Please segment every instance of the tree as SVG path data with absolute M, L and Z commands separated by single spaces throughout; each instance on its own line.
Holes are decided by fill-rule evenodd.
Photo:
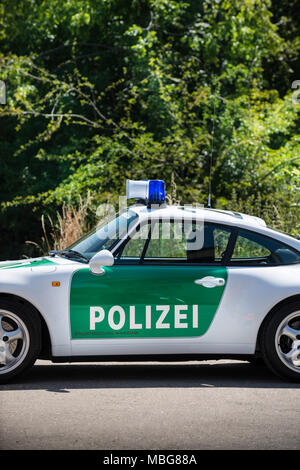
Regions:
M 299 110 L 291 100 L 290 80 L 297 66 L 295 50 L 299 49 L 299 36 L 290 36 L 284 24 L 290 24 L 296 31 L 297 19 L 292 18 L 293 8 L 288 7 L 280 14 L 269 0 L 212 0 L 180 2 L 176 0 L 113 1 L 97 0 L 60 2 L 56 0 L 4 0 L 0 12 L 1 77 L 8 85 L 7 105 L 1 107 L 1 187 L 1 219 L 6 231 L 5 237 L 14 251 L 16 246 L 23 251 L 22 241 L 40 237 L 40 216 L 45 212 L 55 215 L 58 208 L 65 202 L 75 204 L 90 191 L 96 202 L 115 201 L 118 193 L 124 193 L 126 178 L 164 178 L 169 185 L 174 174 L 180 199 L 184 202 L 206 202 L 211 159 L 212 165 L 214 204 L 227 204 L 235 188 L 238 197 L 245 201 L 251 196 L 274 194 L 276 201 L 291 199 L 297 202 L 299 174 Z M 285 79 L 275 84 L 274 77 L 283 74 Z M 291 41 L 294 46 L 293 52 L 288 52 Z M 284 11 L 291 16 L 283 20 Z M 2 254 L 8 252 L 4 242 Z

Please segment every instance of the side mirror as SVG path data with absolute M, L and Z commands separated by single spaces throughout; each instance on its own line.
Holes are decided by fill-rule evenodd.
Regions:
M 103 274 L 104 272 L 103 267 L 108 266 L 112 266 L 114 263 L 114 258 L 112 254 L 109 250 L 102 250 L 97 253 L 91 258 L 89 263 L 90 271 L 94 274 Z

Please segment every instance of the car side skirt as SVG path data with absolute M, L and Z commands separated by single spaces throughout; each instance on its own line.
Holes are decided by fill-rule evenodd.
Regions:
M 50 360 L 54 363 L 81 362 L 155 362 L 177 362 L 198 361 L 230 359 L 233 360 L 247 360 L 257 356 L 254 354 L 208 354 L 167 354 L 163 355 L 123 355 L 113 356 L 109 355 L 105 356 L 59 356 L 51 357 Z

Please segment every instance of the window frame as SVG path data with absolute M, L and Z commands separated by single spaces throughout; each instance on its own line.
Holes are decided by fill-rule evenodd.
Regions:
M 207 221 L 203 221 L 205 225 L 213 226 L 220 229 L 224 229 L 230 233 L 227 246 L 223 257 L 220 261 L 208 263 L 193 263 L 185 261 L 181 262 L 171 261 L 145 261 L 144 258 L 150 242 L 152 229 L 156 223 L 165 222 L 173 223 L 186 221 L 192 223 L 197 223 L 197 218 L 183 219 L 177 219 L 175 218 L 165 219 L 161 217 L 153 219 L 150 218 L 136 225 L 133 230 L 141 229 L 142 225 L 148 224 L 149 226 L 148 236 L 145 242 L 142 252 L 141 257 L 136 259 L 138 261 L 121 261 L 121 258 L 118 259 L 117 266 L 157 266 L 201 266 L 208 267 L 212 266 L 215 267 L 226 266 L 233 250 L 231 246 L 235 243 L 236 237 L 236 227 L 229 225 Z M 116 260 L 119 254 L 121 254 L 126 245 L 130 242 L 130 234 L 126 238 L 116 249 L 114 255 Z
M 295 262 L 285 263 L 263 264 L 258 263 L 249 265 L 247 262 L 243 261 L 238 262 L 238 261 L 232 263 L 232 257 L 234 250 L 236 246 L 237 239 L 241 232 L 245 232 L 251 235 L 258 235 L 258 236 L 279 244 L 283 247 L 285 247 L 294 252 L 300 256 L 300 251 L 291 246 L 284 242 L 275 238 L 259 232 L 245 228 L 241 227 L 235 227 L 235 238 L 230 255 L 226 265 L 228 267 L 237 267 L 258 268 L 256 267 L 262 268 L 266 268 L 284 266 L 291 266 L 295 265 L 300 264 L 300 260 Z
M 125 260 L 121 262 L 115 263 L 118 266 L 180 266 L 184 267 L 191 266 L 216 267 L 221 266 L 231 268 L 235 267 L 256 268 L 269 268 L 283 266 L 291 266 L 300 264 L 300 261 L 286 263 L 262 264 L 258 263 L 250 265 L 243 261 L 231 263 L 232 257 L 236 244 L 240 232 L 245 232 L 251 235 L 258 235 L 258 236 L 277 243 L 295 253 L 300 255 L 300 251 L 286 243 L 271 236 L 247 228 L 234 226 L 232 225 L 209 221 L 204 221 L 204 224 L 214 226 L 217 228 L 228 230 L 230 234 L 227 246 L 223 258 L 220 262 L 206 263 L 172 262 L 172 261 L 144 262 L 144 257 L 150 242 L 152 224 L 166 221 L 171 223 L 178 222 L 185 220 L 192 223 L 197 222 L 197 218 L 181 219 L 172 218 L 168 219 L 161 218 L 148 218 L 141 222 L 139 220 L 132 230 L 135 231 L 143 225 L 148 223 L 149 227 L 148 235 L 143 248 L 141 257 L 135 262 L 130 262 Z M 124 248 L 131 239 L 129 233 L 127 236 L 118 246 L 113 247 L 113 254 L 115 258 Z

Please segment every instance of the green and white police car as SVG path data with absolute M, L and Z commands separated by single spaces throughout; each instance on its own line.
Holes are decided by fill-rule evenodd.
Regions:
M 234 212 L 183 206 L 169 206 L 165 204 L 164 183 L 158 180 L 127 182 L 127 196 L 138 201 L 111 220 L 99 226 L 65 250 L 52 252 L 43 258 L 0 262 L 0 383 L 7 382 L 30 368 L 38 357 L 58 362 L 87 361 L 180 361 L 227 358 L 251 360 L 262 359 L 273 372 L 288 380 L 300 381 L 300 240 L 268 228 L 262 219 Z

